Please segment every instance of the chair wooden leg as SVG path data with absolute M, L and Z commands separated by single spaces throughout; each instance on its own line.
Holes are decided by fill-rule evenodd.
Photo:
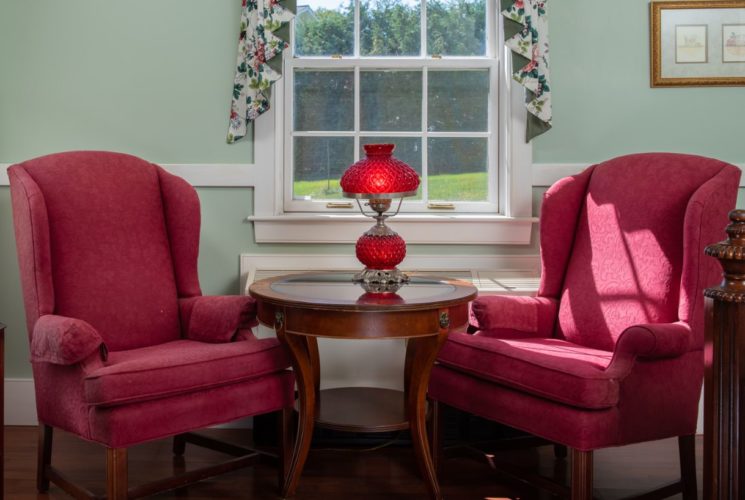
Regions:
M 695 450 L 695 435 L 678 436 L 681 477 L 683 500 L 697 500 L 697 495 L 696 463 Z
M 50 481 L 46 471 L 51 464 L 51 460 L 53 436 L 53 427 L 41 423 L 39 426 L 37 457 L 37 488 L 38 492 L 43 493 L 48 491 L 50 485 Z
M 281 495 L 281 493 L 289 472 L 291 458 L 292 460 L 293 442 L 292 437 L 294 433 L 292 427 L 294 419 L 294 411 L 292 407 L 288 407 L 279 411 L 278 426 L 278 453 L 279 457 L 278 478 L 278 488 Z
M 186 436 L 183 434 L 178 434 L 173 437 L 173 454 L 177 456 L 181 456 L 185 453 L 186 441 Z
M 127 477 L 128 473 L 127 466 L 127 448 L 107 448 L 107 500 L 127 500 L 128 496 L 128 490 Z
M 571 500 L 592 500 L 593 496 L 593 451 L 582 451 L 572 448 L 571 453 Z
M 430 400 L 429 403 L 431 411 L 430 434 L 430 443 L 432 459 L 435 472 L 440 477 L 442 467 L 443 457 L 443 433 L 444 429 L 443 414 L 445 405 L 435 400 Z

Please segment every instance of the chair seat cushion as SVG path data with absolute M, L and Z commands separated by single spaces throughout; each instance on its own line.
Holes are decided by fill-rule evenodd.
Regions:
M 584 347 L 560 339 L 550 338 L 498 338 L 478 334 L 452 333 L 443 347 L 438 358 L 439 363 L 472 376 L 521 390 L 554 401 L 586 409 L 601 409 L 615 406 L 619 399 L 619 381 L 626 373 L 606 371 L 613 356 L 612 352 Z
M 92 405 L 111 406 L 131 403 L 218 387 L 280 371 L 289 367 L 290 363 L 288 355 L 276 338 L 254 339 L 221 344 L 206 343 L 190 340 L 177 340 L 158 345 L 124 351 L 111 352 L 105 366 L 93 371 L 86 376 L 84 382 L 86 402 Z

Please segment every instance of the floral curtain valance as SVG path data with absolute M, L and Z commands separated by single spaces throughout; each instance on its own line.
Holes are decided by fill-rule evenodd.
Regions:
M 528 112 L 526 142 L 552 128 L 551 92 L 549 80 L 549 45 L 546 6 L 547 0 L 501 0 L 502 15 L 504 16 L 505 44 L 513 53 L 513 79 L 526 88 L 526 105 Z
M 288 43 L 275 33 L 294 17 L 293 9 L 280 5 L 279 0 L 243 0 L 238 52 L 227 141 L 232 143 L 246 136 L 247 124 L 269 109 L 271 85 L 280 78 L 281 65 L 271 59 L 281 60 L 282 51 L 288 47 Z M 551 94 L 549 80 L 549 48 L 546 0 L 500 0 L 502 14 L 505 19 L 505 44 L 513 53 L 513 78 L 526 88 L 526 105 L 528 112 L 526 139 L 528 141 L 551 128 Z
M 281 65 L 270 62 L 276 57 L 279 62 L 282 51 L 288 47 L 288 43 L 275 33 L 287 24 L 295 15 L 290 8 L 280 5 L 279 0 L 242 0 L 242 7 L 238 53 L 234 82 L 227 142 L 232 143 L 246 136 L 247 124 L 269 109 L 271 85 L 281 77 Z

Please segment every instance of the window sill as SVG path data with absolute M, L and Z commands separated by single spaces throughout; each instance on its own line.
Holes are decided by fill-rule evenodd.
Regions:
M 400 214 L 389 220 L 389 225 L 410 244 L 501 244 L 526 245 L 530 243 L 532 226 L 539 219 L 534 217 L 507 217 L 498 215 L 458 214 Z M 374 222 L 369 218 L 357 214 L 300 214 L 269 216 L 251 216 L 246 219 L 253 223 L 256 243 L 354 243 L 362 233 L 371 227 Z

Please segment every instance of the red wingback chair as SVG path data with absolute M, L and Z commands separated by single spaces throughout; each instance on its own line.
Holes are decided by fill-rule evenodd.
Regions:
M 276 339 L 256 339 L 249 328 L 256 325 L 254 300 L 243 296 L 202 296 L 197 271 L 200 223 L 199 201 L 195 190 L 183 180 L 146 161 L 129 155 L 104 152 L 72 152 L 44 156 L 8 168 L 17 246 L 31 352 L 40 433 L 38 490 L 47 491 L 50 479 L 78 498 L 92 494 L 68 483 L 51 464 L 52 428 L 61 429 L 107 447 L 108 498 L 127 498 L 127 446 L 174 435 L 174 453 L 181 454 L 187 441 L 237 453 L 237 447 L 225 447 L 187 431 L 267 412 L 284 411 L 294 403 L 294 380 L 288 356 Z M 165 490 L 205 476 L 197 470 L 169 484 L 160 484 Z M 132 496 L 155 492 L 153 485 L 130 490 Z M 250 464 L 254 455 L 231 461 L 233 468 Z
M 545 193 L 540 217 L 541 279 L 537 297 L 487 296 L 478 298 L 472 305 L 472 334 L 453 333 L 445 343 L 431 376 L 429 398 L 572 448 L 571 499 L 592 499 L 592 450 L 676 436 L 680 437 L 682 481 L 674 487 L 688 498 L 696 498 L 694 440 L 704 367 L 703 348 L 704 340 L 703 287 L 716 283 L 721 276 L 715 259 L 704 257 L 704 246 L 719 240 L 735 201 L 741 172 L 736 167 L 713 159 L 677 154 L 643 154 L 620 157 L 591 167 L 577 175 L 560 180 Z

